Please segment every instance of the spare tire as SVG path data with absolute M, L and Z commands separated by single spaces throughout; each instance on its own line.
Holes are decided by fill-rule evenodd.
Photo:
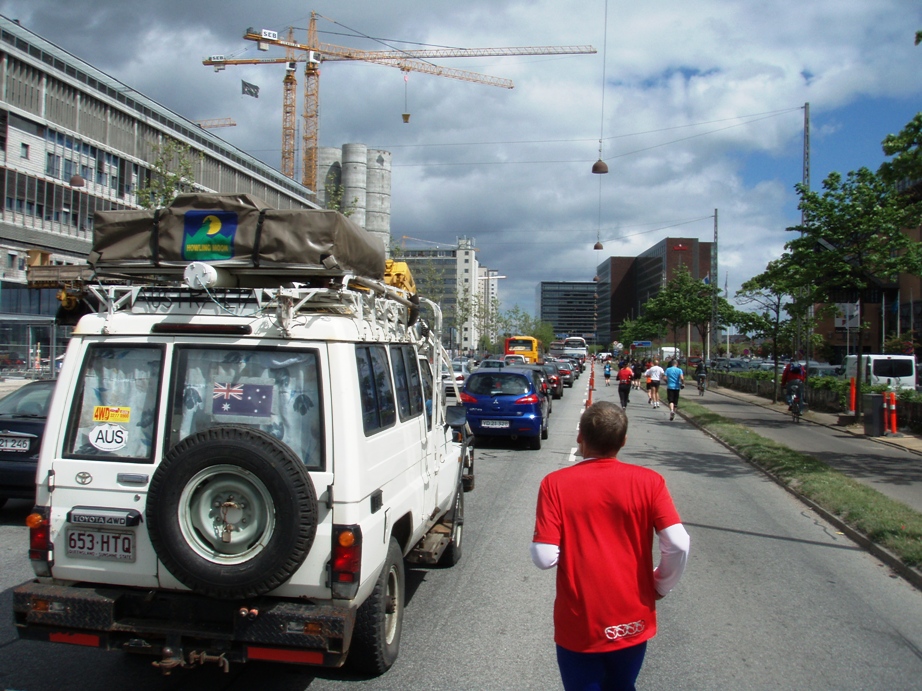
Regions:
M 259 596 L 281 585 L 297 571 L 309 552 L 316 534 L 317 502 L 314 486 L 305 466 L 293 451 L 274 437 L 251 427 L 226 426 L 213 428 L 191 435 L 174 446 L 166 455 L 153 475 L 147 498 L 146 515 L 148 531 L 155 552 L 168 571 L 191 590 L 211 597 L 232 599 Z

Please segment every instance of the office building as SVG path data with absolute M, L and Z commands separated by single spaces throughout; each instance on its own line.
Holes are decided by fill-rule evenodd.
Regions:
M 560 282 L 544 281 L 538 284 L 537 291 L 538 313 L 540 321 L 552 323 L 556 337 L 577 336 L 584 337 L 590 345 L 598 343 L 596 332 L 596 283 L 592 281 L 588 282 L 562 281 Z
M 597 267 L 598 316 L 599 342 L 608 343 L 620 340 L 620 324 L 627 319 L 634 319 L 642 315 L 644 303 L 659 293 L 680 266 L 685 267 L 693 278 L 710 281 L 711 251 L 713 243 L 700 241 L 694 238 L 666 238 L 635 257 L 609 257 Z M 680 338 L 685 339 L 684 329 Z

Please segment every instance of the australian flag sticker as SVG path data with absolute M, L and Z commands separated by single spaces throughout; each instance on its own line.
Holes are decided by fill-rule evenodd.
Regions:
M 252 418 L 268 418 L 272 416 L 273 406 L 273 386 L 261 384 L 238 384 L 214 382 L 212 414 L 217 417 Z
M 235 212 L 207 210 L 189 210 L 184 215 L 184 230 L 182 250 L 182 259 L 192 261 L 206 261 L 230 259 L 234 258 L 234 242 L 237 229 L 237 216 Z

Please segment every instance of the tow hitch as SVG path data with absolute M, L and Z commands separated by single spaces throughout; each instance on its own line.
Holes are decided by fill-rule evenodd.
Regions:
M 215 663 L 221 668 L 223 672 L 228 673 L 230 664 L 223 653 L 219 655 L 212 655 L 205 652 L 189 651 L 186 661 L 183 659 L 181 650 L 177 651 L 171 647 L 164 647 L 162 651 L 164 658 L 160 661 L 155 661 L 151 664 L 160 669 L 164 676 L 170 675 L 173 669 L 178 668 L 188 668 L 197 666 L 201 666 L 207 663 Z

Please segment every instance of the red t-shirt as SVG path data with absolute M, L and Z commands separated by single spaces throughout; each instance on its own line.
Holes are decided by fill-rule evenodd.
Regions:
M 629 367 L 625 367 L 620 369 L 617 376 L 617 379 L 620 384 L 628 384 L 632 383 L 633 375 L 633 370 Z
M 588 460 L 552 473 L 543 479 L 539 490 L 534 542 L 558 545 L 560 550 L 556 579 L 556 597 L 554 607 L 555 643 L 572 652 L 607 652 L 640 644 L 656 635 L 656 620 L 652 546 L 654 532 L 681 522 L 662 476 L 652 470 L 609 458 Z

